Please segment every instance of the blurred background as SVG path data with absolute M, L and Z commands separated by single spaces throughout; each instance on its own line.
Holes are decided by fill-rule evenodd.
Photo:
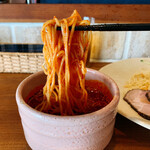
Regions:
M 149 4 L 150 2 L 149 0 L 50 0 L 52 1 L 46 0 L 0 0 L 0 67 L 0 72 L 21 72 L 23 63 L 25 68 L 23 72 L 34 72 L 41 69 L 41 65 L 43 62 L 42 50 L 43 44 L 41 39 L 41 35 L 40 31 L 43 24 L 46 20 L 51 19 L 55 15 L 59 19 L 70 16 L 74 9 L 77 9 L 81 15 L 83 19 L 91 21 L 91 24 L 112 23 L 145 23 L 149 22 L 150 7 L 143 4 Z M 150 57 L 150 31 L 135 31 L 133 32 L 129 31 L 127 32 L 92 32 L 92 40 L 90 50 L 90 62 L 112 62 L 117 61 L 123 59 L 135 57 Z M 37 67 L 31 69 L 30 66 L 32 64 Z

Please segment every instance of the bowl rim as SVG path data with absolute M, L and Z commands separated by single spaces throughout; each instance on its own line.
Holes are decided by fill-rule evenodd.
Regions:
M 118 87 L 114 80 L 110 78 L 110 77 L 103 73 L 99 71 L 93 69 L 87 68 L 87 72 L 96 73 L 100 74 L 102 76 L 107 80 L 112 83 L 115 89 L 114 90 L 115 92 L 113 98 L 111 102 L 101 109 L 90 113 L 79 115 L 68 116 L 64 116 L 49 114 L 42 112 L 39 111 L 33 108 L 26 103 L 21 94 L 25 84 L 28 84 L 28 82 L 37 76 L 45 75 L 43 71 L 40 71 L 30 75 L 23 80 L 18 86 L 16 92 L 16 100 L 18 107 L 24 109 L 34 115 L 37 114 L 36 117 L 38 114 L 38 117 L 42 118 L 43 116 L 50 119 L 57 119 L 65 121 L 63 120 L 74 119 L 80 119 L 84 118 L 93 117 L 102 114 L 107 114 L 113 111 L 113 109 L 108 109 L 117 106 L 119 102 L 120 96 L 119 88 Z

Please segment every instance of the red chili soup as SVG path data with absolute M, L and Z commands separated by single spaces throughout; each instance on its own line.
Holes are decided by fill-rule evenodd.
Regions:
M 85 83 L 85 89 L 86 89 L 88 94 L 87 105 L 83 114 L 83 112 L 74 112 L 75 115 L 79 115 L 93 112 L 98 110 L 104 107 L 108 104 L 110 103 L 113 98 L 112 94 L 111 93 L 105 84 L 99 81 L 95 80 L 86 80 Z M 33 108 L 34 108 L 42 102 L 43 98 L 43 87 L 42 85 L 38 87 L 37 87 L 29 93 L 28 97 L 26 99 L 27 104 L 28 104 Z M 59 114 L 54 114 L 57 115 L 61 115 Z M 59 104 L 60 103 L 56 104 L 59 105 Z M 48 113 L 50 113 L 49 111 Z

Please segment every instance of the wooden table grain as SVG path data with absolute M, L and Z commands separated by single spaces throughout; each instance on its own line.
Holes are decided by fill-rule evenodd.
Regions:
M 30 150 L 30 148 L 27 143 L 25 139 L 19 115 L 17 105 L 15 99 L 15 95 L 16 89 L 19 83 L 25 78 L 31 74 L 26 74 L 0 73 L 0 150 Z M 117 113 L 115 128 L 113 136 L 110 142 L 106 148 L 106 150 L 149 150 L 150 148 L 150 130 L 149 130 L 138 125 L 130 121 L 122 116 L 118 114 Z M 91 68 L 98 69 L 103 66 L 107 64 L 104 63 L 94 63 L 87 65 Z
M 30 5 L 24 4 L 4 4 L 0 6 L 0 22 L 44 22 L 55 16 L 60 19 L 65 18 L 71 15 L 74 9 L 75 10 L 76 9 L 82 17 L 86 16 L 90 17 L 94 17 L 96 23 L 146 23 L 150 23 L 150 5 L 126 4 L 127 5 L 115 4 L 64 4 L 34 4 Z

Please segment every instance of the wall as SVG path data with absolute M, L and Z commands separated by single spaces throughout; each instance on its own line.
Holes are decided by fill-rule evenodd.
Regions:
M 102 61 L 111 62 L 123 59 L 134 57 L 149 57 L 150 53 L 150 32 L 143 31 L 141 32 L 137 32 L 133 31 L 135 32 L 93 32 L 93 36 L 91 46 L 91 61 Z M 13 44 L 11 43 L 18 44 L 42 44 L 42 42 L 40 32 L 43 23 L 0 23 L 0 44 Z

